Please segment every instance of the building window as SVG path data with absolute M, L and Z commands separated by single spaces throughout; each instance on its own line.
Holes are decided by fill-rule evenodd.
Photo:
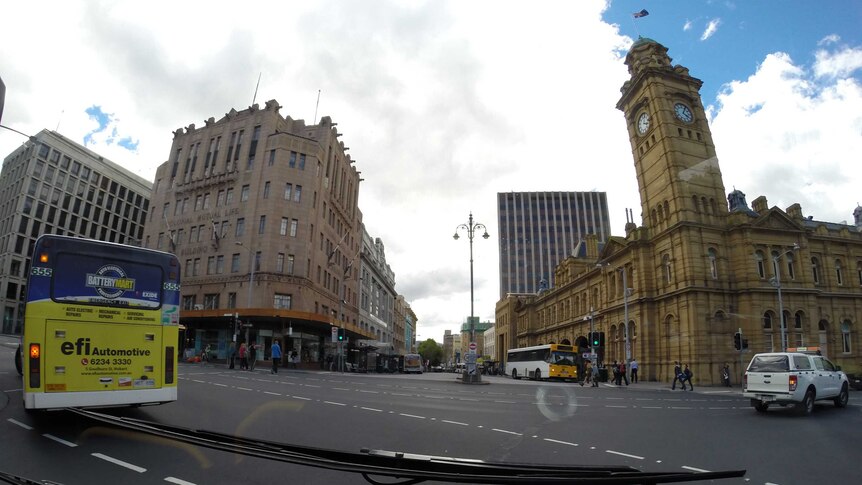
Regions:
M 763 329 L 772 329 L 773 327 L 773 316 L 771 312 L 768 311 L 764 313 L 763 318 Z
M 210 310 L 219 308 L 219 294 L 204 294 L 204 308 Z
M 263 197 L 264 199 L 268 199 L 269 198 L 270 190 L 270 185 L 271 185 L 270 181 L 266 181 L 264 185 Z
M 792 253 L 788 253 L 784 256 L 787 258 L 787 267 L 788 277 L 791 279 L 795 279 L 794 260 L 793 254 Z
M 223 274 L 224 272 L 224 255 L 218 255 L 216 258 L 216 274 Z
M 244 218 L 238 218 L 237 220 L 235 232 L 235 237 L 239 238 L 243 236 L 244 234 Z
M 287 257 L 287 273 L 290 274 L 294 274 L 294 270 L 295 256 L 291 254 L 290 253 Z
M 285 272 L 284 271 L 284 263 L 285 257 L 284 253 L 278 253 L 277 256 L 276 268 L 276 272 L 281 273 Z
M 842 286 L 843 282 L 843 278 L 841 261 L 836 259 L 835 264 L 836 272 L 837 284 Z
M 210 193 L 206 193 L 205 195 L 204 193 L 203 210 L 207 210 L 211 208 L 211 198 Z
M 286 183 L 285 186 L 284 193 L 284 197 L 283 195 L 284 200 L 291 200 L 292 188 L 292 184 L 290 183 Z
M 665 254 L 662 258 L 662 262 L 664 277 L 666 283 L 671 283 L 672 279 L 672 270 L 671 263 L 669 255 Z
M 207 262 L 207 274 L 210 275 L 215 273 L 215 256 L 209 256 Z
M 266 221 L 266 217 L 265 215 L 261 215 L 259 221 L 259 234 L 264 234 L 265 232 Z
M 857 273 L 859 284 L 861 287 L 862 285 L 862 261 L 858 262 L 857 263 Z
M 234 309 L 237 307 L 236 303 L 237 293 L 235 292 L 229 292 L 228 295 L 227 309 Z
M 842 349 L 843 353 L 849 354 L 852 350 L 851 343 L 851 328 L 850 319 L 844 321 L 841 325 L 842 341 Z
M 225 205 L 228 206 L 232 204 L 234 196 L 233 193 L 234 193 L 234 189 L 229 187 L 226 191 L 226 196 Z
M 194 295 L 191 295 L 187 296 L 183 296 L 183 300 L 182 309 L 185 310 L 194 310 L 196 296 Z
M 294 196 L 294 202 L 299 203 L 300 203 L 301 199 L 301 196 L 302 186 L 298 185 L 295 187 Z
M 194 211 L 198 211 L 202 209 L 203 200 L 203 196 L 198 194 L 195 198 L 195 204 Z
M 223 206 L 225 203 L 225 191 L 223 190 L 219 190 L 217 194 L 217 198 L 216 205 L 218 207 Z
M 287 232 L 289 219 L 285 217 L 282 217 L 280 227 L 279 234 L 283 236 L 287 235 Z
M 711 276 L 713 279 L 717 279 L 717 254 L 715 249 L 709 247 L 708 254 L 710 269 Z
M 812 256 L 811 261 L 814 284 L 820 284 L 820 275 L 819 260 Z
M 300 154 L 299 161 L 299 169 L 304 171 L 306 159 L 306 155 L 304 154 Z
M 292 237 L 296 237 L 298 224 L 298 220 L 296 219 L 292 219 L 290 225 L 290 236 Z
M 292 295 L 288 294 L 282 294 L 276 293 L 274 296 L 274 308 L 279 309 L 291 309 L 291 303 Z
M 235 273 L 239 272 L 240 258 L 240 254 L 238 253 L 234 253 L 233 255 L 232 253 L 231 266 L 231 273 Z
M 755 257 L 758 275 L 761 279 L 765 278 L 764 253 L 759 250 L 755 252 Z
M 241 202 L 245 202 L 249 200 L 250 186 L 248 185 L 243 185 L 241 189 Z
M 271 149 L 269 153 L 268 166 L 273 166 L 274 164 L 275 159 L 276 151 L 275 149 Z
M 291 151 L 289 159 L 289 167 L 291 168 L 295 168 L 296 164 L 297 152 Z

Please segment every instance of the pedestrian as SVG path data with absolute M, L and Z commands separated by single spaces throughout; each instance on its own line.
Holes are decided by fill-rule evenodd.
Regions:
M 693 387 L 692 380 L 693 374 L 688 365 L 686 363 L 683 373 L 684 379 L 682 382 L 682 387 L 685 391 L 685 387 L 686 381 L 690 388 L 689 390 L 693 391 Z
M 617 385 L 622 385 L 623 380 L 628 387 L 629 383 L 629 382 L 626 370 L 625 361 L 620 361 L 619 366 L 619 377 Z
M 248 370 L 248 349 L 245 342 L 242 342 L 239 349 L 240 366 L 240 370 Z
M 599 365 L 596 365 L 591 367 L 591 375 L 592 387 L 599 387 L 598 380 L 599 373 L 598 366 Z
M 210 346 L 211 345 L 207 344 L 201 354 L 201 362 L 202 364 L 206 364 L 208 362 L 210 350 Z
M 633 358 L 630 363 L 631 377 L 631 381 L 633 384 L 638 382 L 638 368 L 639 366 L 637 360 Z
M 254 370 L 256 364 L 256 360 L 257 346 L 254 342 L 250 342 L 248 347 L 249 359 L 249 370 L 252 371 Z
M 232 341 L 231 343 L 230 341 L 229 352 L 228 356 L 229 358 L 229 369 L 234 369 L 235 367 L 236 349 L 236 343 Z
M 584 374 L 584 378 L 580 383 L 581 386 L 584 386 L 584 384 L 589 383 L 591 384 L 592 367 L 591 361 L 586 359 L 585 363 Z
M 611 367 L 612 374 L 613 372 L 612 382 L 617 385 L 622 385 L 618 382 L 619 380 L 619 367 L 618 363 L 615 359 Z
M 684 378 L 684 374 L 682 373 L 682 369 L 679 362 L 675 360 L 674 374 L 674 378 L 672 386 L 672 390 L 675 390 L 676 384 L 678 380 L 681 384 Z
M 722 383 L 727 387 L 732 387 L 730 381 L 730 371 L 728 363 L 725 362 L 721 370 L 721 375 Z
M 273 339 L 273 342 L 271 346 L 271 355 L 272 365 L 271 374 L 278 374 L 278 366 L 281 360 L 282 354 L 281 348 L 277 339 Z

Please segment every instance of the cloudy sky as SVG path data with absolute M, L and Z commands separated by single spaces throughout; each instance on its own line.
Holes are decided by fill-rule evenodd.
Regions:
M 854 0 L 761 2 L 689 0 L 649 1 L 304 1 L 300 2 L 34 1 L 5 4 L 0 25 L 0 75 L 8 88 L 2 124 L 25 133 L 53 129 L 150 180 L 168 156 L 172 130 L 251 105 L 259 75 L 258 103 L 278 99 L 283 114 L 312 123 L 315 115 L 333 117 L 363 176 L 359 202 L 370 234 L 383 240 L 398 290 L 410 302 L 419 319 L 418 337 L 441 340 L 445 329 L 456 330 L 470 313 L 469 246 L 466 238 L 452 240 L 456 225 L 466 222 L 471 211 L 493 237 L 475 240 L 475 313 L 483 320 L 492 320 L 499 293 L 496 193 L 510 191 L 603 191 L 608 193 L 613 234 L 622 235 L 627 207 L 641 220 L 635 174 L 623 116 L 615 107 L 627 74 L 622 58 L 639 34 L 668 46 L 670 56 L 704 81 L 701 93 L 707 107 L 725 186 L 745 191 L 749 202 L 761 194 L 781 209 L 797 201 L 816 220 L 852 222 L 852 211 L 860 201 L 862 137 L 862 7 Z M 19 135 L 0 129 L 0 154 L 8 154 L 25 140 Z M 641 8 L 650 11 L 647 17 L 632 19 Z

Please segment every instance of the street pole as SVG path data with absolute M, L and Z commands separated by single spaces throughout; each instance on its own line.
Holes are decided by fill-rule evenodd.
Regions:
M 251 344 L 249 340 L 250 316 L 252 297 L 252 289 L 254 281 L 255 270 L 256 262 L 252 250 L 244 245 L 242 241 L 237 241 L 235 244 L 244 248 L 248 252 L 251 266 L 250 273 L 250 279 L 247 291 L 247 307 L 249 314 L 246 319 L 245 329 L 245 341 L 247 346 Z
M 625 267 L 624 265 L 621 269 L 623 277 L 624 297 L 624 319 L 625 353 L 626 365 L 631 361 L 631 350 L 629 338 L 628 327 L 629 320 L 628 313 L 628 299 L 629 289 L 627 283 L 627 277 Z
M 787 347 L 786 334 L 786 323 L 784 314 L 781 290 L 781 283 L 780 276 L 781 270 L 779 262 L 780 258 L 799 249 L 799 245 L 795 242 L 792 248 L 778 255 L 773 256 L 773 268 L 775 273 L 774 284 L 777 288 L 780 329 L 781 347 L 779 351 L 784 352 Z
M 484 224 L 480 223 L 474 223 L 472 212 L 469 212 L 468 224 L 461 224 L 457 226 L 453 238 L 457 241 L 459 238 L 458 230 L 462 229 L 466 230 L 469 243 L 470 265 L 470 316 L 469 320 L 470 338 L 470 343 L 475 343 L 474 300 L 474 296 L 473 241 L 476 229 L 480 228 L 484 231 L 483 238 L 487 239 L 490 237 Z M 475 374 L 473 382 L 479 382 L 481 378 L 479 373 L 475 371 L 475 359 L 472 364 Z M 473 355 L 471 359 L 475 358 L 475 351 L 470 351 Z

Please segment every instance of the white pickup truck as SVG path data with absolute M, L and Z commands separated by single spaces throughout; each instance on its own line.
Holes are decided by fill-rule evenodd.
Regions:
M 814 352 L 794 351 L 756 354 L 751 360 L 744 377 L 743 396 L 751 399 L 751 405 L 759 412 L 765 412 L 771 404 L 777 404 L 782 406 L 793 405 L 794 410 L 803 415 L 811 414 L 816 400 L 832 400 L 836 407 L 842 408 L 847 405 L 849 397 L 849 382 L 846 374 L 824 357 Z

